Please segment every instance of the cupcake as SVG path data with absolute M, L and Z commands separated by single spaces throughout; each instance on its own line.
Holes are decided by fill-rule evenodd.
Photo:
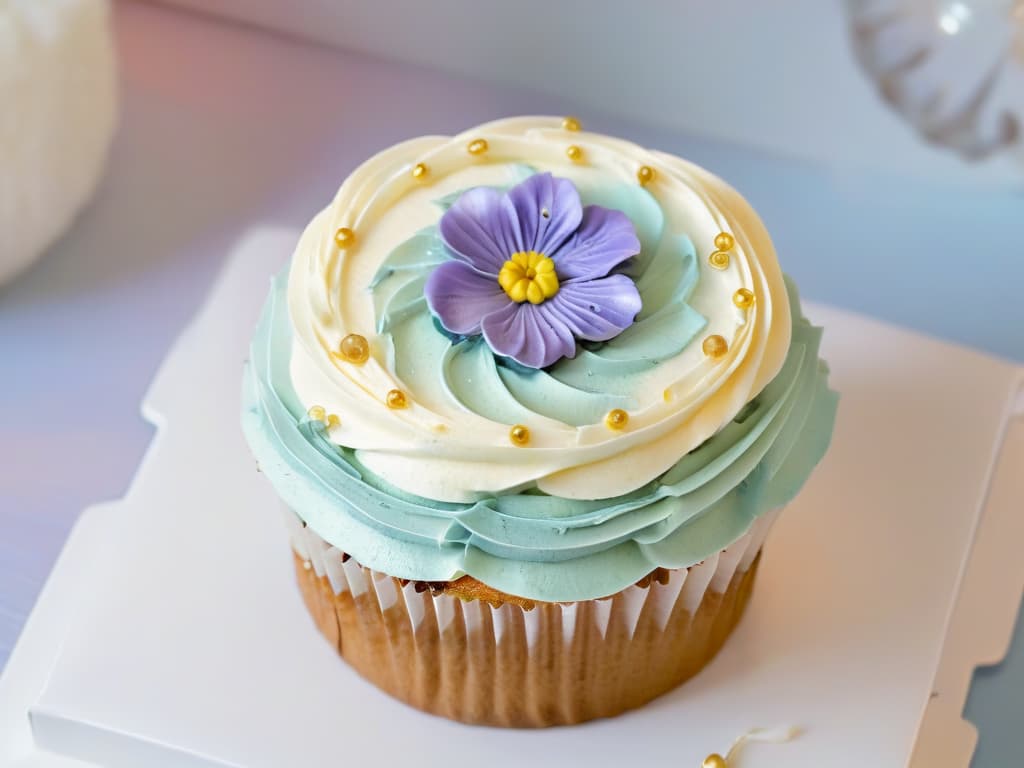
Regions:
M 255 334 L 244 376 L 243 425 L 258 465 L 283 502 L 300 590 L 317 627 L 359 675 L 418 709 L 469 723 L 522 727 L 577 723 L 638 707 L 697 673 L 727 640 L 750 598 L 763 543 L 779 510 L 794 497 L 827 448 L 837 405 L 818 351 L 821 332 L 802 316 L 796 289 L 782 273 L 764 226 L 741 196 L 718 178 L 682 159 L 583 130 L 573 118 L 516 118 L 490 123 L 455 137 L 423 137 L 387 149 L 360 166 L 304 231 L 288 268 L 276 278 Z

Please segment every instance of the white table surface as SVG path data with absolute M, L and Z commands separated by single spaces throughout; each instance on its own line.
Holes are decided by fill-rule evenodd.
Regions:
M 1024 362 L 1024 190 L 1016 197 L 889 178 L 836 177 L 818 169 L 717 142 L 673 135 L 581 110 L 570 101 L 494 87 L 291 41 L 159 8 L 120 3 L 116 19 L 123 71 L 123 115 L 109 170 L 96 199 L 69 234 L 30 272 L 0 291 L 0 585 L 0 664 L 6 658 L 76 515 L 86 504 L 121 495 L 152 435 L 137 407 L 166 349 L 199 305 L 230 246 L 246 228 L 262 222 L 300 227 L 328 200 L 347 173 L 372 152 L 411 135 L 454 132 L 501 114 L 578 112 L 588 126 L 687 156 L 720 172 L 750 198 L 772 230 L 784 265 L 809 296 Z M 1024 643 L 1019 635 L 1010 656 L 998 669 L 980 672 L 967 711 L 982 730 L 976 768 L 1024 765 Z

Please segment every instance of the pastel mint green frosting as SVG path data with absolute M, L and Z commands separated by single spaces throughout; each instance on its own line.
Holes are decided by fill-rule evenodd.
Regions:
M 361 465 L 355 452 L 330 442 L 320 421 L 309 420 L 288 376 L 293 332 L 287 312 L 285 276 L 276 278 L 255 333 L 243 383 L 243 427 L 260 467 L 285 502 L 319 535 L 366 566 L 400 578 L 444 582 L 468 574 L 498 590 L 530 599 L 552 601 L 584 600 L 614 594 L 659 567 L 678 568 L 698 563 L 743 535 L 757 517 L 788 502 L 796 494 L 829 445 L 838 398 L 827 386 L 827 365 L 817 357 L 822 332 L 803 318 L 795 288 L 787 278 L 793 320 L 792 341 L 782 370 L 734 420 L 652 482 L 619 497 L 595 501 L 571 500 L 529 491 L 486 498 L 470 504 L 443 503 L 413 496 L 385 483 Z M 657 290 L 665 292 L 667 309 L 686 294 L 688 250 L 685 243 L 670 244 L 670 263 L 679 265 L 679 279 L 657 281 Z M 400 318 L 402 303 L 382 301 L 389 309 L 378 314 L 383 330 L 418 315 L 412 290 L 409 312 Z M 587 387 L 601 398 L 616 398 L 613 364 Z M 450 358 L 441 363 L 442 374 L 458 386 L 460 361 Z M 612 400 L 585 401 L 576 418 L 585 420 Z M 525 387 L 509 368 L 499 386 L 522 393 Z M 490 405 L 459 389 L 468 407 L 485 411 Z M 645 316 L 653 319 L 658 311 L 645 302 Z M 551 387 L 572 386 L 552 376 Z M 471 358 L 462 364 L 487 365 Z M 473 356 L 472 345 L 462 354 Z

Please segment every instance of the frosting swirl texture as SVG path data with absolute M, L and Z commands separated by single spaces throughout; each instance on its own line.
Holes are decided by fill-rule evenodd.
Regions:
M 573 162 L 565 155 L 566 135 L 555 119 L 521 118 L 490 124 L 453 138 L 424 138 L 388 149 L 351 174 L 332 203 L 307 228 L 294 255 L 289 280 L 289 306 L 296 339 L 290 372 L 301 401 L 340 414 L 341 426 L 330 431 L 332 441 L 354 450 L 362 465 L 396 488 L 434 500 L 464 502 L 530 488 L 565 498 L 599 499 L 616 497 L 654 479 L 722 427 L 779 372 L 791 343 L 790 304 L 770 240 L 751 208 L 720 180 L 685 161 L 598 134 L 572 133 L 588 163 Z M 573 390 L 623 398 L 630 406 L 630 429 L 612 433 L 601 420 L 567 409 L 565 417 L 531 408 L 529 386 L 508 385 L 515 376 L 474 357 L 473 346 L 457 345 L 427 325 L 417 264 L 445 257 L 443 249 L 428 243 L 410 246 L 413 236 L 437 225 L 442 205 L 467 189 L 484 186 L 508 187 L 534 170 L 572 179 L 584 202 L 622 211 L 632 220 L 643 246 L 631 269 L 644 302 L 636 325 L 663 323 L 660 331 L 683 347 L 622 384 L 621 372 L 647 359 L 654 333 L 625 333 L 602 348 L 558 363 L 547 374 L 570 389 L 560 391 L 563 402 L 574 400 Z M 354 332 L 371 340 L 372 357 L 362 366 L 349 365 L 335 353 L 341 339 Z M 691 314 L 675 327 L 669 314 L 689 312 L 706 319 L 705 334 L 724 338 L 728 351 L 713 359 L 691 340 L 701 322 Z M 721 232 L 730 236 L 729 267 L 719 271 L 702 262 Z M 383 407 L 385 394 L 394 388 L 408 393 L 411 406 L 398 412 Z M 527 424 L 532 437 L 527 451 L 507 440 L 513 423 Z M 344 226 L 357 233 L 355 247 L 338 250 L 333 234 Z M 751 308 L 738 311 L 730 297 L 742 287 L 757 297 Z M 635 176 L 639 167 L 657 167 L 657 180 L 642 187 Z M 488 148 L 484 158 L 466 151 L 467 143 L 482 138 Z M 429 185 L 409 173 L 418 163 L 430 168 Z M 449 384 L 430 373 L 443 359 Z M 674 292 L 686 278 L 693 282 L 685 299 Z M 464 363 L 479 375 L 451 374 Z M 375 301 L 389 306 L 383 325 Z M 696 266 L 701 279 L 680 275 Z M 469 390 L 482 407 L 466 404 Z

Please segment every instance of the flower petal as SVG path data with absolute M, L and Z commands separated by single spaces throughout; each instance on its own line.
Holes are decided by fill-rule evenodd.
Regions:
M 579 225 L 582 217 L 582 208 L 578 192 L 572 182 L 567 179 L 553 177 L 550 173 L 540 173 L 533 175 L 509 190 L 503 204 L 509 216 L 514 216 L 517 223 L 516 236 L 516 250 L 525 251 L 531 250 L 547 255 L 557 250 Z
M 576 345 L 571 332 L 564 322 L 553 321 L 549 314 L 542 311 L 548 302 L 539 305 L 514 303 L 485 317 L 481 324 L 483 334 L 488 345 L 495 353 L 508 357 L 525 366 L 532 368 L 543 368 L 562 358 L 575 356 Z
M 617 265 L 640 252 L 641 245 L 631 220 L 620 211 L 591 204 L 583 209 L 579 228 L 551 257 L 556 265 L 558 275 L 563 281 L 596 278 L 605 276 Z
M 426 281 L 424 292 L 429 308 L 447 331 L 462 335 L 480 334 L 481 320 L 487 315 L 503 308 L 512 303 L 504 291 L 494 278 L 482 275 L 467 264 L 459 261 L 448 261 L 435 268 Z
M 541 306 L 551 323 L 564 323 L 577 338 L 595 341 L 604 341 L 613 338 L 632 324 L 642 305 L 641 299 L 634 283 L 625 275 L 613 275 L 608 277 L 587 281 L 564 283 L 556 295 Z
M 517 248 L 518 226 L 514 211 L 508 210 L 503 194 L 490 187 L 477 187 L 464 192 L 440 219 L 439 228 L 442 239 L 457 258 L 482 273 L 496 276 L 504 263 Z

